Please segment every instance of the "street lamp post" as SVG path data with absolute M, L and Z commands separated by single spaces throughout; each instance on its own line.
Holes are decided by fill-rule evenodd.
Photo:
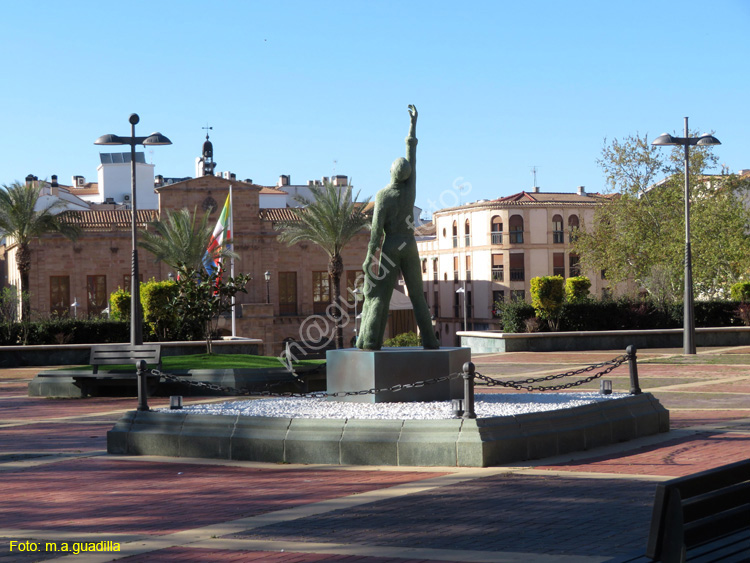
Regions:
M 358 332 L 358 322 L 357 315 L 358 303 L 363 292 L 359 287 L 355 287 L 355 288 L 352 292 L 354 296 L 354 306 L 355 312 L 354 310 L 355 324 L 354 331 L 355 343 L 357 338 Z
M 269 271 L 267 271 L 263 274 L 266 282 L 267 290 L 267 304 L 270 304 L 270 281 L 271 275 Z
M 138 254 L 137 247 L 137 231 L 136 180 L 136 145 L 168 145 L 172 144 L 168 138 L 157 132 L 145 137 L 135 137 L 135 126 L 139 121 L 139 116 L 133 112 L 128 119 L 131 125 L 131 137 L 126 137 L 110 134 L 99 137 L 94 144 L 99 145 L 130 145 L 131 149 L 131 244 L 132 248 L 131 271 L 131 314 L 130 333 L 132 345 L 139 345 L 143 343 L 140 298 Z
M 695 145 L 701 146 L 720 145 L 720 141 L 711 135 L 704 135 L 697 137 L 689 137 L 688 124 L 688 117 L 684 117 L 684 137 L 675 137 L 669 134 L 665 133 L 656 138 L 651 144 L 655 146 L 684 146 L 684 218 L 685 228 L 684 289 L 683 354 L 696 354 L 693 285 L 690 234 L 690 198 L 689 175 L 689 147 Z
M 465 333 L 467 330 L 467 310 L 466 295 L 465 280 L 464 285 L 455 291 L 458 294 L 463 294 L 463 329 Z

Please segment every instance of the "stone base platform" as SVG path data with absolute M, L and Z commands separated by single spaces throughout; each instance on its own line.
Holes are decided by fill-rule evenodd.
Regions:
M 353 349 L 329 350 L 326 355 L 327 369 L 327 388 L 328 393 L 347 391 L 356 391 L 370 389 L 386 389 L 399 384 L 407 384 L 461 372 L 464 363 L 469 362 L 471 358 L 471 348 L 449 347 L 431 350 L 413 347 L 386 348 L 376 351 Z M 386 392 L 330 398 L 339 401 L 378 403 L 383 402 L 413 402 L 442 401 L 463 397 L 463 381 L 460 377 L 440 383 L 405 389 L 395 392 Z
M 125 455 L 153 455 L 240 460 L 279 463 L 362 465 L 488 467 L 581 451 L 668 431 L 670 414 L 649 392 L 574 408 L 513 416 L 476 419 L 413 420 L 315 419 L 255 417 L 228 415 L 205 415 L 176 412 L 130 411 L 107 434 L 107 453 Z

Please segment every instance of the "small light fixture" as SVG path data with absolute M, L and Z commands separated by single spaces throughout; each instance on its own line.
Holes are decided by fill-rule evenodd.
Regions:
M 461 418 L 464 412 L 463 403 L 463 399 L 452 399 L 451 403 L 452 405 L 452 413 L 454 418 Z
M 600 380 L 600 394 L 605 395 L 611 394 L 612 392 L 612 380 Z
M 179 410 L 183 408 L 183 397 L 181 396 L 170 396 L 170 404 L 169 408 L 172 410 Z

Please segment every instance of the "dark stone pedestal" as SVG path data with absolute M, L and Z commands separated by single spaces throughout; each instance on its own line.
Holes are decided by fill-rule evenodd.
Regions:
M 384 348 L 378 351 L 367 351 L 355 349 L 332 350 L 327 352 L 327 392 L 354 391 L 389 388 L 395 385 L 411 383 L 461 372 L 464 363 L 469 362 L 471 358 L 471 348 L 443 348 L 436 350 L 428 350 L 412 347 L 403 348 Z M 463 397 L 463 381 L 460 377 L 444 382 L 396 391 L 389 391 L 372 394 L 330 398 L 334 400 L 375 403 L 380 402 L 410 402 L 443 401 Z

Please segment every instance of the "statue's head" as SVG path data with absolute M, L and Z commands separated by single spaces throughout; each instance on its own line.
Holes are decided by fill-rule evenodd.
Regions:
M 392 165 L 390 170 L 391 174 L 391 178 L 394 183 L 398 182 L 402 182 L 409 178 L 412 172 L 412 168 L 409 162 L 404 158 L 402 157 L 395 160 Z

